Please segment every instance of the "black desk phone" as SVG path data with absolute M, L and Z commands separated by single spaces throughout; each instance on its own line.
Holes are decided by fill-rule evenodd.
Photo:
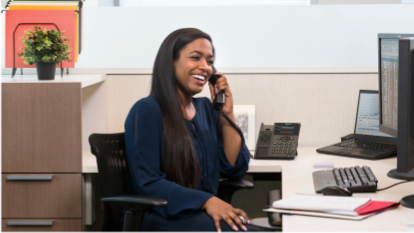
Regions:
M 294 159 L 297 154 L 298 140 L 300 128 L 300 123 L 275 123 L 272 125 L 265 125 L 261 123 L 260 131 L 256 145 L 256 148 L 254 158 L 257 159 L 287 159 L 289 160 Z

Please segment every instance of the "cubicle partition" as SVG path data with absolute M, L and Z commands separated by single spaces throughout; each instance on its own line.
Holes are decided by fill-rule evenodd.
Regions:
M 235 105 L 251 104 L 256 106 L 256 128 L 255 137 L 257 137 L 261 123 L 270 124 L 277 122 L 301 122 L 301 128 L 299 138 L 299 146 L 324 146 L 340 141 L 340 137 L 353 132 L 356 114 L 358 95 L 360 89 L 377 90 L 378 86 L 377 74 L 258 74 L 224 74 L 228 79 L 233 95 Z M 149 94 L 151 75 L 107 75 L 108 121 L 108 132 L 119 132 L 124 131 L 124 122 L 129 110 L 135 102 Z M 210 98 L 209 88 L 205 87 L 202 93 L 196 95 Z

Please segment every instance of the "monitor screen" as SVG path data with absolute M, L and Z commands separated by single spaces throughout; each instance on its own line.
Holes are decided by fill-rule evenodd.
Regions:
M 398 53 L 399 49 L 398 47 L 399 43 L 399 39 L 381 39 L 380 42 L 381 46 L 380 57 L 381 70 L 380 74 L 382 95 L 381 96 L 382 118 L 382 124 L 385 126 L 397 131 L 398 127 L 398 120 L 397 116 L 398 108 L 398 64 L 399 60 Z
M 358 107 L 357 112 L 357 118 L 355 128 L 355 134 L 357 134 L 373 136 L 392 137 L 392 136 L 379 131 L 379 99 L 378 92 L 360 92 Z

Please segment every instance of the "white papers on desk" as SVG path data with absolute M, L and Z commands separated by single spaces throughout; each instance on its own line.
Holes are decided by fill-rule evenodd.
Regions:
M 356 210 L 365 206 L 371 202 L 371 199 L 368 197 L 355 197 L 333 196 L 326 196 L 314 194 L 296 194 L 292 196 L 281 200 L 279 200 L 274 202 L 272 207 L 276 209 L 287 209 L 292 210 L 311 211 L 324 212 L 329 214 L 333 214 L 353 216 L 357 216 Z
M 306 211 L 296 210 L 288 210 L 282 209 L 268 208 L 270 209 L 265 209 L 262 211 L 271 212 L 275 212 L 285 214 L 296 215 L 309 216 L 318 217 L 331 218 L 349 220 L 355 220 L 357 221 L 365 219 L 378 213 L 374 213 L 360 216 L 348 216 L 344 215 L 332 214 L 325 212 Z

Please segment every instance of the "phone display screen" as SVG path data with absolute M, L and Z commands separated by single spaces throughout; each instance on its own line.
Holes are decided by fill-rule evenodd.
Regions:
M 297 125 L 293 124 L 275 124 L 274 127 L 274 135 L 297 135 L 298 133 L 298 129 Z

